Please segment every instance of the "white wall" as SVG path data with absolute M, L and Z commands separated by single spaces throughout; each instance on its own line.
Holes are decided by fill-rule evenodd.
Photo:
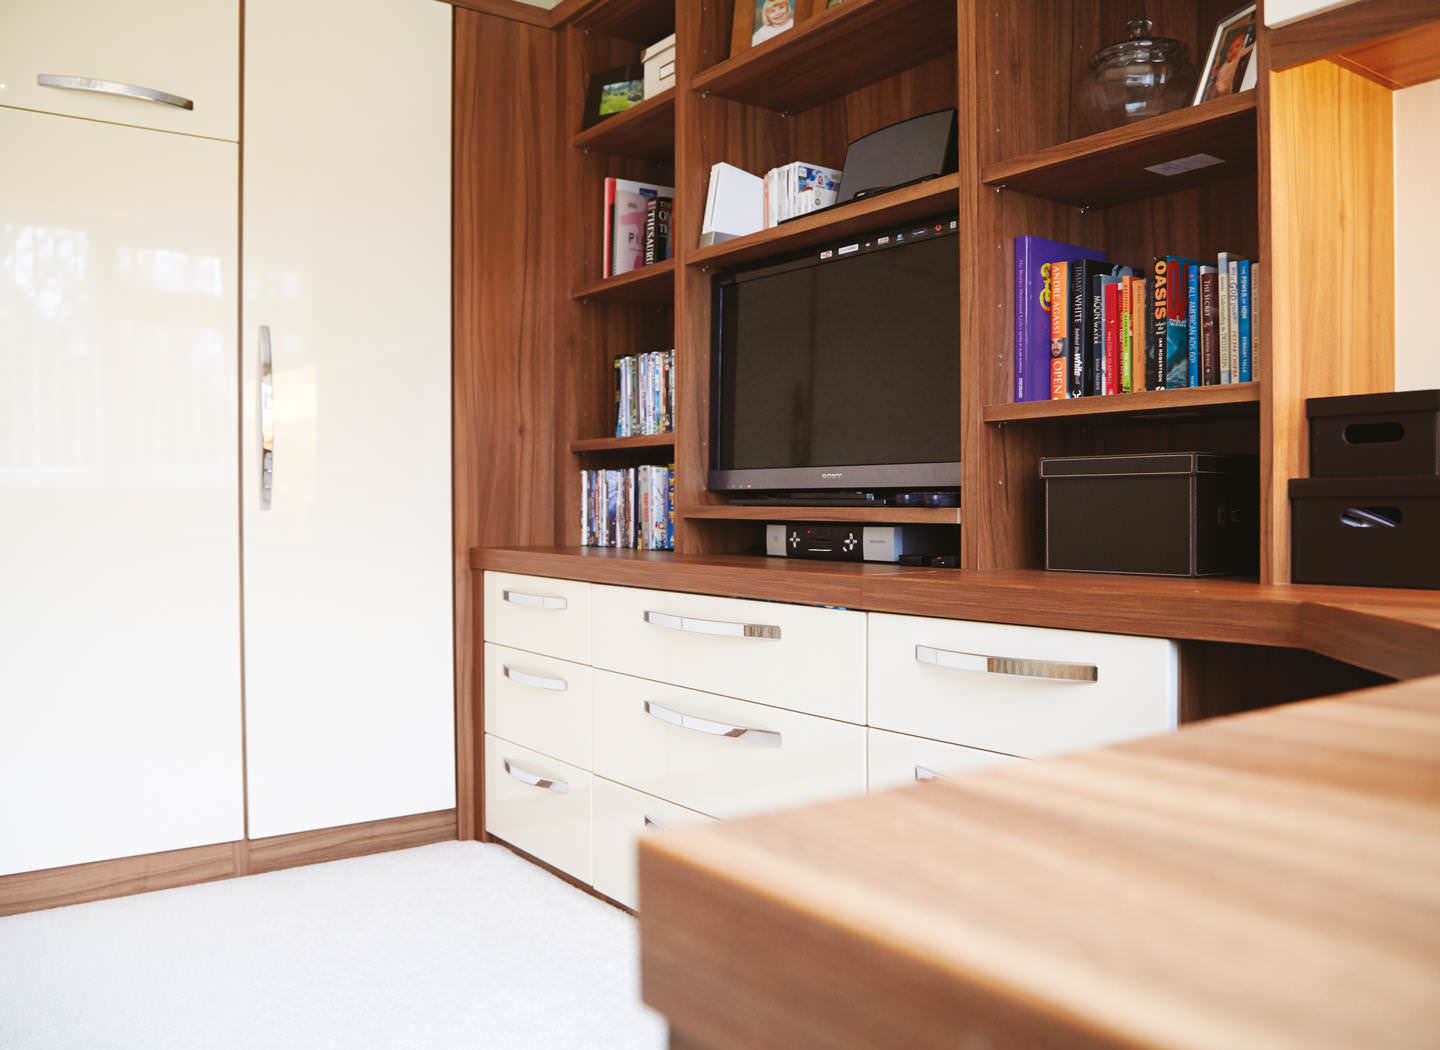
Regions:
M 1274 27 L 1336 7 L 1342 6 L 1354 0 L 1266 0 L 1264 15 L 1266 26 Z
M 1396 297 L 1395 354 L 1396 390 L 1440 388 L 1440 332 L 1433 323 L 1434 297 L 1433 269 L 1440 246 L 1440 79 L 1394 93 L 1395 145 L 1395 291 Z

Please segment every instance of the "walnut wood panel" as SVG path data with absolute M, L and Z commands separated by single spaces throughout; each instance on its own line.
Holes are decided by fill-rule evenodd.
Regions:
M 1440 75 L 1440 44 L 1435 35 L 1440 26 L 1440 15 L 1433 0 L 1357 0 L 1268 31 L 1268 44 L 1272 68 L 1280 70 L 1328 56 L 1366 68 L 1371 76 L 1392 87 L 1409 86 Z
M 464 553 L 474 545 L 555 542 L 555 480 L 557 472 L 556 349 L 570 285 L 558 281 L 556 202 L 566 195 L 558 180 L 563 152 L 558 111 L 558 38 L 553 31 L 516 21 L 457 8 L 454 29 L 453 114 L 453 454 L 457 712 L 462 712 L 478 685 L 471 622 L 475 607 Z M 475 766 L 465 737 L 457 738 L 461 826 L 469 830 L 475 821 L 466 801 L 474 794 L 464 779 Z
M 1247 409 L 1253 411 L 1259 399 L 1259 385 L 1252 382 L 1178 390 L 1151 391 L 1063 400 L 986 405 L 983 410 L 983 418 L 988 423 L 1013 421 L 1066 419 L 1081 416 L 1099 416 L 1181 412 L 1186 410 Z
M 552 28 L 555 22 L 555 15 L 554 11 L 516 0 L 445 0 L 455 7 L 516 21 L 544 28 Z
M 1261 177 L 1267 188 L 1264 264 L 1259 372 L 1265 395 L 1262 405 L 1262 575 L 1280 583 L 1290 578 L 1290 520 L 1287 481 L 1309 474 L 1304 402 L 1309 397 L 1381 391 L 1394 388 L 1394 331 L 1393 116 L 1390 90 L 1332 63 L 1319 62 L 1273 74 L 1269 79 L 1266 148 Z
M 456 838 L 456 810 L 448 810 L 264 839 L 236 841 L 0 877 L 0 916 L 134 894 L 289 867 L 438 842 Z
M 981 175 L 983 183 L 1078 206 L 1099 207 L 1140 199 L 1239 174 L 1253 174 L 1256 169 L 1255 93 L 1244 92 L 1052 146 L 1036 152 L 985 166 Z M 1201 153 L 1208 154 L 1225 161 L 1181 175 L 1165 176 L 1146 170 L 1149 166 Z
M 619 37 L 644 47 L 656 42 L 675 30 L 675 0 L 605 0 L 601 2 L 587 3 L 573 13 L 563 13 L 559 21 L 570 18 L 574 25 L 596 36 Z
M 1440 592 L 1310 585 L 1268 585 L 1229 579 L 1194 579 L 1044 572 L 1037 570 L 958 570 L 905 567 L 886 564 L 821 562 L 722 554 L 693 554 L 576 548 L 479 549 L 471 552 L 471 568 L 638 587 L 937 617 L 1217 642 L 1313 649 L 1331 658 L 1395 678 L 1440 674 Z
M 674 115 L 675 95 L 672 87 L 577 134 L 572 141 L 573 148 L 667 161 L 674 157 Z
M 656 262 L 621 275 L 592 281 L 574 290 L 572 297 L 587 305 L 591 303 L 607 304 L 616 303 L 663 305 L 673 301 L 675 263 L 673 258 Z
M 1395 679 L 1303 649 L 1289 649 L 1252 645 L 1185 640 L 1180 642 L 1180 720 L 1181 724 L 1387 684 Z M 1302 621 L 1308 626 L 1311 607 L 1302 608 Z
M 847 0 L 844 4 L 822 11 L 780 35 L 703 70 L 692 79 L 695 90 L 786 113 L 796 114 L 946 53 L 953 35 L 955 8 L 951 0 Z
M 961 521 L 961 509 L 957 507 L 943 508 L 881 506 L 751 506 L 719 504 L 679 508 L 680 517 L 757 521 L 856 522 L 903 524 L 959 525 Z
M 674 442 L 673 434 L 661 433 L 661 434 L 616 438 L 598 438 L 573 440 L 570 444 L 571 452 L 619 452 L 637 449 L 662 448 L 673 448 Z
M 640 847 L 642 997 L 700 1045 L 738 1049 L 781 1046 L 954 1048 L 964 1046 L 1206 1050 L 1227 1047 L 1401 1048 L 1429 1044 L 1440 1021 L 1434 990 L 1440 965 L 1440 678 L 1201 723 L 1151 740 L 974 773 L 862 798 L 647 837 Z

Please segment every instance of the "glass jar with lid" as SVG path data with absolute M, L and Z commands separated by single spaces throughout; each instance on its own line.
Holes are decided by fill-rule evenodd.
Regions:
M 1077 87 L 1078 115 L 1084 131 L 1093 132 L 1142 120 L 1186 105 L 1192 94 L 1196 80 L 1196 71 L 1190 60 L 1189 48 L 1179 40 L 1153 35 L 1151 19 L 1140 17 L 1127 21 L 1129 38 L 1104 48 L 1091 57 L 1088 72 Z

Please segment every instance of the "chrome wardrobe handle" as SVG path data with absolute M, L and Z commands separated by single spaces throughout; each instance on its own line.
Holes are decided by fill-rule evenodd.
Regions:
M 147 87 L 75 75 L 39 74 L 36 81 L 39 86 L 112 95 L 162 104 L 186 110 L 194 110 L 194 104 L 191 99 Z
M 674 726 L 700 733 L 736 739 L 745 739 L 761 746 L 780 748 L 782 738 L 779 732 L 728 725 L 677 711 L 649 701 L 644 701 L 644 711 L 653 717 Z
M 656 611 L 648 610 L 643 613 L 644 622 L 661 628 L 689 633 L 727 637 L 779 640 L 781 636 L 781 628 L 777 626 L 749 624 L 684 617 Z
M 505 677 L 521 685 L 537 689 L 560 692 L 568 690 L 568 684 L 566 680 L 561 678 L 538 675 L 523 671 L 506 664 L 502 666 L 502 672 Z
M 918 782 L 929 781 L 939 779 L 939 774 L 931 768 L 921 764 L 916 764 L 914 768 L 914 779 Z
M 509 589 L 502 591 L 502 598 L 505 602 L 519 606 L 549 610 L 565 610 L 568 604 L 566 598 L 555 596 L 535 595 Z
M 1083 683 L 1098 682 L 1098 669 L 1095 665 L 1014 658 L 948 650 L 922 645 L 915 645 L 916 662 L 945 669 L 960 670 L 1020 677 Z
M 261 447 L 260 472 L 260 506 L 262 510 L 270 510 L 273 493 L 274 465 L 274 423 L 273 416 L 274 398 L 271 335 L 269 327 L 261 325 L 258 334 L 259 380 L 258 386 L 260 443 Z
M 568 793 L 570 789 L 568 783 L 562 780 L 542 777 L 531 773 L 513 764 L 508 758 L 503 760 L 503 767 L 506 773 L 515 779 L 527 785 L 557 793 Z

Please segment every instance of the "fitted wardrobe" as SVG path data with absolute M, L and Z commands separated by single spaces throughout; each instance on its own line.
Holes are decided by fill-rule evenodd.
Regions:
M 450 472 L 450 7 L 404 0 L 244 0 L 209 0 L 14 0 L 0 7 L 0 875 L 448 810 L 455 805 Z

